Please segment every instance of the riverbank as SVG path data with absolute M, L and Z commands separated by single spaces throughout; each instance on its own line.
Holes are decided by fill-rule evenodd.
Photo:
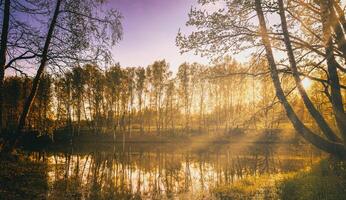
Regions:
M 113 149 L 115 151 L 127 151 L 126 149 L 133 151 L 146 151 L 150 150 L 155 151 L 159 150 L 163 152 L 170 151 L 184 151 L 189 150 L 196 152 L 210 150 L 218 152 L 227 151 L 231 145 L 233 152 L 236 149 L 243 149 L 249 146 L 267 145 L 272 144 L 276 146 L 287 145 L 306 145 L 305 141 L 291 130 L 276 129 L 270 130 L 235 129 L 226 133 L 222 132 L 203 132 L 199 133 L 195 132 L 183 133 L 179 132 L 171 133 L 163 133 L 159 135 L 154 133 L 150 133 L 142 134 L 138 132 L 134 132 L 130 134 L 126 133 L 125 134 L 119 133 L 115 135 L 107 134 L 98 134 L 85 132 L 79 135 L 76 135 L 71 138 L 65 133 L 60 133 L 53 137 L 54 141 L 45 143 L 41 142 L 39 143 L 45 145 L 37 145 L 37 142 L 29 142 L 27 141 L 24 149 L 29 150 L 41 151 L 70 152 L 89 153 L 91 148 L 95 151 L 109 151 Z M 288 151 L 284 147 L 283 151 Z
M 20 143 L 24 149 L 34 149 L 38 150 L 43 149 L 61 147 L 86 146 L 90 145 L 95 146 L 107 146 L 115 144 L 132 144 L 153 144 L 157 143 L 164 144 L 219 144 L 246 143 L 283 143 L 290 144 L 305 143 L 303 139 L 291 128 L 269 129 L 251 129 L 233 128 L 235 129 L 223 130 L 204 131 L 192 129 L 188 131 L 181 130 L 161 132 L 159 135 L 157 132 L 151 132 L 141 133 L 140 131 L 124 132 L 116 132 L 115 134 L 107 133 L 98 133 L 87 131 L 82 131 L 78 134 L 72 134 L 67 131 L 58 131 L 51 135 L 42 135 L 34 131 L 26 132 Z M 15 133 L 8 133 L 1 136 L 4 141 L 15 137 Z
M 293 129 L 246 129 L 236 128 L 225 131 L 223 130 L 204 131 L 196 130 L 183 131 L 185 130 L 170 131 L 160 132 L 162 133 L 152 132 L 142 133 L 138 131 L 128 132 L 116 132 L 115 134 L 107 133 L 96 133 L 88 131 L 84 131 L 79 134 L 71 134 L 68 132 L 63 131 L 57 132 L 51 137 L 51 141 L 49 142 L 46 137 L 37 137 L 37 141 L 33 143 L 39 143 L 40 145 L 31 145 L 34 146 L 40 146 L 42 144 L 79 144 L 124 143 L 199 143 L 229 143 L 240 142 L 263 143 L 275 143 L 279 142 L 286 143 L 291 143 L 302 142 L 301 137 L 297 135 Z M 31 140 L 28 137 L 26 141 Z
M 0 199 L 7 200 L 38 199 L 46 199 L 46 194 L 48 189 L 47 178 L 46 171 L 47 173 L 47 164 L 40 162 L 34 162 L 27 158 L 21 155 L 12 156 L 8 156 L 2 155 L 0 161 Z
M 257 177 L 247 177 L 230 185 L 217 187 L 212 190 L 212 193 L 219 199 L 273 199 L 296 200 L 308 200 L 312 199 L 317 200 L 341 200 L 346 199 L 346 165 L 345 161 L 341 161 L 330 159 L 325 159 L 315 163 L 314 167 L 303 169 L 297 172 L 292 172 L 288 173 L 271 175 L 272 174 L 265 175 L 261 175 Z

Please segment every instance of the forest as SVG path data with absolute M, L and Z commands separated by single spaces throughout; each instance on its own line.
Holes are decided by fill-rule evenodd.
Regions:
M 211 129 L 222 133 L 234 128 L 262 128 L 269 129 L 277 127 L 284 119 L 279 108 L 275 107 L 275 101 L 271 83 L 268 76 L 255 77 L 246 75 L 246 73 L 263 73 L 263 63 L 252 63 L 247 67 L 229 58 L 211 67 L 209 67 L 196 63 L 184 63 L 179 66 L 177 73 L 174 77 L 169 69 L 169 65 L 165 60 L 157 61 L 146 67 L 133 67 L 123 68 L 118 65 L 112 66 L 102 71 L 97 65 L 89 64 L 82 66 L 74 67 L 70 70 L 56 76 L 43 74 L 29 117 L 26 129 L 53 136 L 57 130 L 64 130 L 69 131 L 74 135 L 78 135 L 82 132 L 92 132 L 98 134 L 113 134 L 113 132 L 120 132 L 128 134 L 132 131 L 143 134 L 164 134 L 170 131 L 184 130 L 188 132 L 193 130 L 204 131 Z M 23 109 L 24 98 L 29 91 L 32 81 L 29 77 L 8 76 L 4 82 L 5 99 L 4 104 L 4 129 L 10 131 L 16 129 L 19 116 Z
M 1 41 L 0 46 L 0 199 L 345 199 L 346 181 L 346 31 L 345 2 L 341 0 L 245 0 L 196 0 L 175 2 L 148 0 L 148 4 L 136 0 L 132 3 L 121 0 L 107 1 L 81 0 L 0 0 Z M 150 46 L 140 46 L 143 41 L 151 41 Z M 163 48 L 155 52 L 150 51 L 151 46 Z M 173 55 L 166 49 L 177 49 Z M 170 37 L 173 29 L 175 37 Z

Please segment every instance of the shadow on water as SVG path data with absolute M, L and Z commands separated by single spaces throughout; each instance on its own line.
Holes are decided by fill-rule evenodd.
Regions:
M 46 199 L 169 199 L 173 198 L 190 199 L 209 199 L 213 198 L 211 191 L 217 186 L 230 184 L 247 177 L 268 174 L 284 173 L 297 171 L 311 165 L 323 155 L 308 145 L 300 145 L 272 143 L 254 143 L 250 144 L 211 144 L 202 148 L 187 147 L 183 144 L 135 144 L 99 146 L 98 150 L 88 151 L 87 147 L 75 147 L 68 149 L 53 149 L 42 152 L 27 152 L 31 160 L 44 162 L 48 165 L 47 174 L 48 190 Z

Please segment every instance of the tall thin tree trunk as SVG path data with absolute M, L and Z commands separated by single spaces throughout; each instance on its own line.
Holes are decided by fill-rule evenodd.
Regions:
M 82 102 L 81 98 L 78 98 L 77 109 L 77 124 L 78 122 L 77 129 L 77 134 L 79 137 L 80 133 L 80 128 L 81 124 L 80 126 L 81 120 L 81 100 Z
M 138 114 L 139 114 L 140 130 L 140 134 L 143 134 L 143 120 L 142 105 L 142 92 L 140 92 L 139 99 L 139 110 Z
M 0 134 L 2 134 L 3 126 L 3 112 L 4 94 L 4 78 L 5 72 L 6 56 L 8 37 L 9 28 L 10 10 L 10 0 L 5 0 L 4 3 L 3 19 L 2 26 L 1 36 L 0 53 Z
M 175 130 L 174 122 L 174 118 L 173 103 L 173 95 L 170 100 L 170 108 L 171 122 L 171 128 L 174 132 Z
M 204 88 L 202 84 L 201 85 L 200 104 L 199 119 L 199 128 L 200 132 L 202 130 L 203 114 L 204 97 L 203 92 L 204 94 Z

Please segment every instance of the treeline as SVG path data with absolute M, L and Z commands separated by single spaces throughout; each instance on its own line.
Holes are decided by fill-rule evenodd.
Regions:
M 68 130 L 78 135 L 82 130 L 97 133 L 131 132 L 135 131 L 143 133 L 154 132 L 159 134 L 165 131 L 176 130 L 227 130 L 233 128 L 247 126 L 271 128 L 282 119 L 280 107 L 270 106 L 274 98 L 272 86 L 268 76 L 255 77 L 245 74 L 249 69 L 260 71 L 264 69 L 263 63 L 248 67 L 229 58 L 224 61 L 213 66 L 206 66 L 195 63 L 184 63 L 180 65 L 175 76 L 169 69 L 169 65 L 165 60 L 157 61 L 145 68 L 141 67 L 134 67 L 122 68 L 119 64 L 103 69 L 96 65 L 90 64 L 75 67 L 59 75 L 52 76 L 46 73 L 43 77 L 25 127 L 28 130 L 38 130 L 43 134 L 52 133 L 56 130 Z M 30 90 L 32 79 L 18 76 L 5 78 L 5 110 L 3 119 L 8 130 L 15 130 L 23 105 L 24 100 Z

